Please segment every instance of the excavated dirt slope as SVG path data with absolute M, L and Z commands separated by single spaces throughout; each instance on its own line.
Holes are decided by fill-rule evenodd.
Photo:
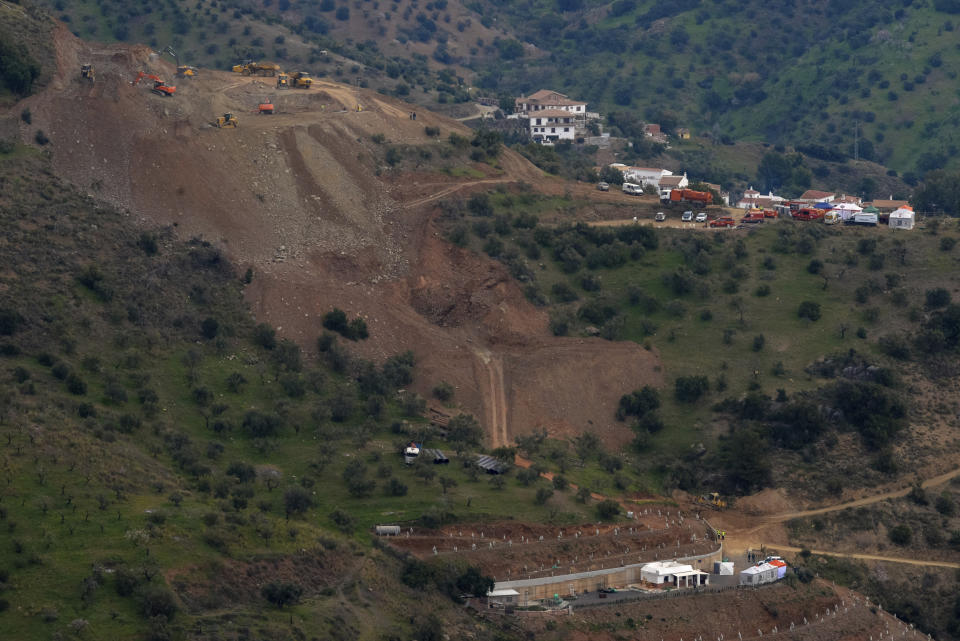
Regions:
M 224 248 L 235 264 L 256 274 L 246 294 L 255 314 L 310 351 L 321 328 L 320 317 L 334 305 L 367 319 L 372 338 L 353 347 L 361 356 L 378 359 L 409 348 L 415 352 L 420 370 L 415 388 L 423 394 L 442 379 L 455 385 L 457 403 L 482 419 L 493 446 L 510 443 L 516 434 L 543 427 L 555 435 L 593 429 L 612 445 L 625 442 L 632 434 L 612 417 L 617 397 L 645 383 L 660 384 L 657 356 L 633 344 L 550 336 L 545 314 L 528 303 L 500 264 L 459 249 L 440 238 L 432 222 L 440 198 L 459 198 L 505 183 L 522 181 L 554 194 L 571 188 L 587 196 L 591 190 L 548 178 L 516 154 L 505 151 L 500 170 L 476 164 L 483 178 L 459 179 L 438 174 L 377 172 L 378 146 L 370 139 L 379 132 L 393 143 L 428 144 L 424 126 L 469 134 L 460 124 L 420 110 L 416 122 L 408 117 L 413 107 L 381 95 L 320 79 L 311 90 L 275 90 L 274 79 L 203 70 L 196 79 L 174 79 L 173 67 L 145 47 L 93 45 L 79 41 L 61 27 L 55 36 L 59 71 L 49 88 L 15 108 L 31 108 L 33 126 L 20 125 L 23 139 L 30 142 L 38 126 L 48 134 L 57 173 L 94 195 L 128 210 L 145 226 L 174 225 L 183 237 L 200 236 Z M 153 95 L 149 79 L 134 87 L 130 82 L 141 68 L 178 86 L 175 97 Z M 216 129 L 208 123 L 228 110 L 240 118 L 240 129 Z M 81 62 L 93 62 L 98 78 L 92 85 L 78 79 Z M 272 116 L 254 115 L 257 103 L 270 99 L 279 112 Z M 595 198 L 611 202 L 623 196 L 596 193 Z

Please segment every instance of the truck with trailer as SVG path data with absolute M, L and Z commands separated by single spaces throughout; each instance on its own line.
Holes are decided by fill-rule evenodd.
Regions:
M 714 195 L 710 192 L 699 191 L 686 189 L 673 189 L 670 193 L 669 201 L 673 203 L 688 202 L 698 203 L 704 206 L 712 204 Z

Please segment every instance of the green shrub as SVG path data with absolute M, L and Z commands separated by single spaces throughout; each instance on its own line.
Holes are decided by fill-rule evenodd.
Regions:
M 888 537 L 890 541 L 897 545 L 904 546 L 909 545 L 912 539 L 913 533 L 910 527 L 906 525 L 899 525 L 890 529 L 888 533 Z
M 820 304 L 812 301 L 804 301 L 799 305 L 797 313 L 799 318 L 808 319 L 811 321 L 818 321 L 821 317 L 821 308 Z
M 675 397 L 678 402 L 692 403 L 698 400 L 710 390 L 709 382 L 706 376 L 693 375 L 678 377 L 675 382 Z

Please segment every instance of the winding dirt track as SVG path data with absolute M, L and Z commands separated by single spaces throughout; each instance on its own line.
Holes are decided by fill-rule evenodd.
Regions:
M 815 555 L 840 557 L 861 560 L 888 562 L 930 567 L 940 567 L 956 569 L 960 569 L 960 563 L 943 561 L 935 561 L 897 557 L 890 557 L 870 554 L 852 553 L 848 553 L 811 549 L 810 552 Z M 802 551 L 802 548 L 777 544 L 763 544 L 765 548 L 775 549 L 779 552 L 785 551 L 798 553 Z
M 747 534 L 760 530 L 770 525 L 781 523 L 797 518 L 803 518 L 870 505 L 889 499 L 902 498 L 910 492 L 909 488 L 879 494 L 825 507 L 802 511 L 781 513 L 762 517 L 763 523 L 745 532 Z M 921 483 L 921 487 L 926 488 L 939 486 L 960 475 L 960 467 L 951 471 L 926 480 Z
M 732 551 L 741 552 L 749 548 L 774 549 L 780 551 L 801 552 L 802 548 L 777 543 L 757 541 L 755 537 L 758 533 L 769 527 L 798 518 L 803 518 L 871 505 L 890 499 L 902 498 L 908 494 L 911 489 L 901 489 L 815 509 L 775 514 L 762 517 L 761 523 L 754 527 L 740 532 L 731 532 L 726 535 L 724 545 Z M 960 563 L 900 557 L 891 557 L 862 553 L 851 553 L 836 551 L 810 549 L 813 554 L 872 561 L 879 561 L 922 566 L 960 569 Z M 920 483 L 923 488 L 937 487 L 946 483 L 960 475 L 960 467 L 949 472 L 933 477 Z

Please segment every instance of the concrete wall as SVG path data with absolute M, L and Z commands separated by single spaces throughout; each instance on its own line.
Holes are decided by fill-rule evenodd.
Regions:
M 500 582 L 496 583 L 494 590 L 511 588 L 520 593 L 516 603 L 521 606 L 529 605 L 533 602 L 552 598 L 556 594 L 562 597 L 587 592 L 593 592 L 606 587 L 624 587 L 633 583 L 639 583 L 641 579 L 641 568 L 649 562 L 644 562 L 617 568 L 542 578 Z M 704 555 L 674 559 L 678 562 L 691 565 L 695 569 L 710 572 L 715 561 L 720 561 L 722 557 L 722 548 L 718 547 L 715 551 Z

